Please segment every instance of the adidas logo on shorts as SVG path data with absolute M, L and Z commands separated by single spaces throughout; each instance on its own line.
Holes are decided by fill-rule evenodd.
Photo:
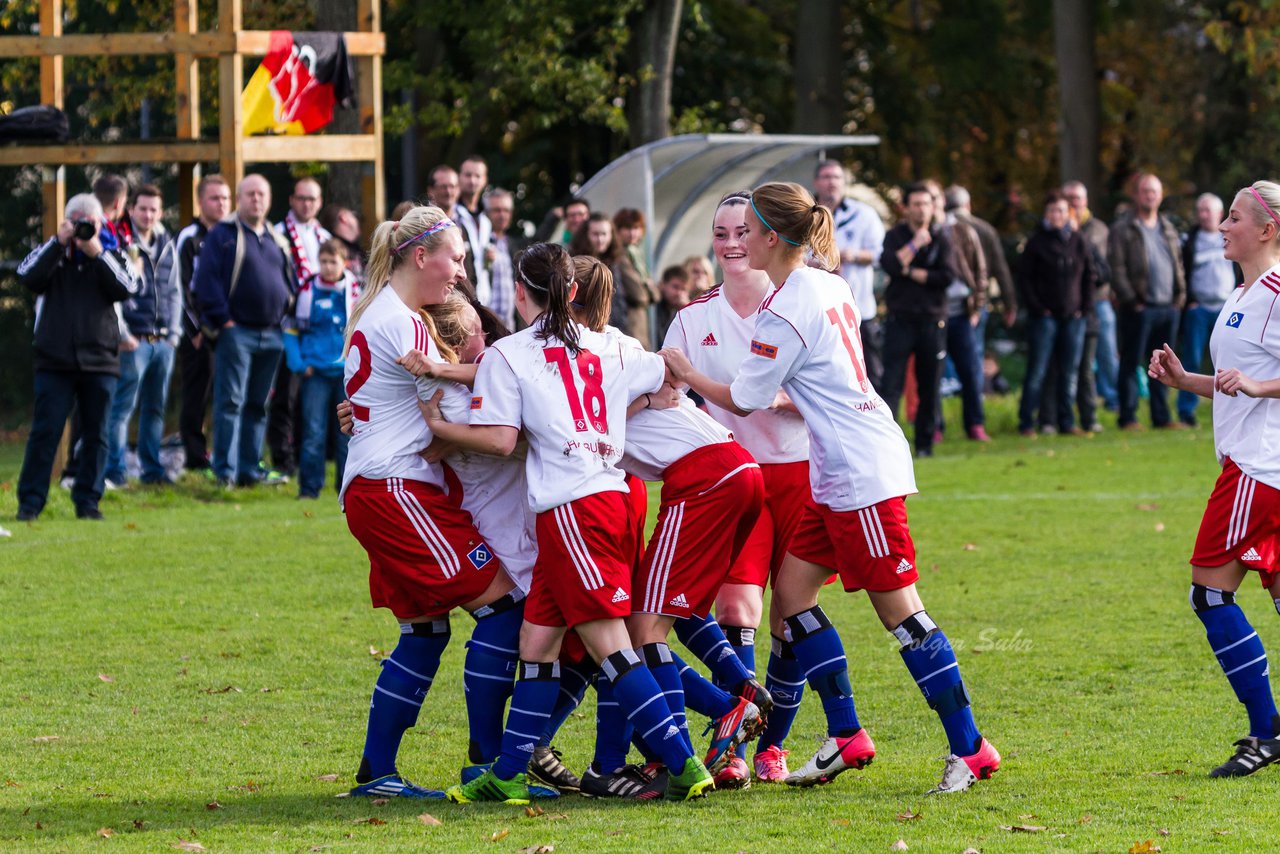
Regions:
M 613 596 L 611 602 L 616 603 L 626 601 L 630 598 L 626 591 L 619 587 Z
M 896 574 L 902 574 L 913 570 L 913 565 L 904 558 L 899 561 L 900 562 L 896 569 Z
M 1239 558 L 1243 562 L 1256 562 L 1261 561 L 1261 557 L 1255 548 L 1250 548 Z
M 701 341 L 701 346 L 718 346 L 718 342 L 712 333 L 710 333 Z
M 675 607 L 687 608 L 689 605 L 686 598 L 682 592 L 672 599 L 669 603 L 670 606 Z
M 663 738 L 664 741 L 680 734 L 680 730 L 675 726 L 671 724 L 668 729 Z
M 519 745 L 518 749 L 525 752 L 533 753 L 535 749 L 535 745 L 532 743 L 524 743 L 526 744 Z

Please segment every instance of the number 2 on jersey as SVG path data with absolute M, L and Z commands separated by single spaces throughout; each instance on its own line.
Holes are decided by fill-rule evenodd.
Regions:
M 565 347 L 550 347 L 543 351 L 547 363 L 557 365 L 577 432 L 586 432 L 589 424 L 598 433 L 608 433 L 606 403 L 602 383 L 603 379 L 600 359 L 594 354 L 585 350 L 579 351 L 575 359 L 578 375 L 583 381 L 583 390 L 580 397 L 573 376 L 573 372 Z
M 350 344 L 351 349 L 355 349 L 360 357 L 360 364 L 358 369 L 347 382 L 345 388 L 347 398 L 352 401 L 352 414 L 354 418 L 366 422 L 370 420 L 370 412 L 368 407 L 356 404 L 353 399 L 356 393 L 370 377 L 372 372 L 371 352 L 366 338 L 363 332 L 358 330 L 353 334 Z
M 848 352 L 854 367 L 861 391 L 865 394 L 870 392 L 870 387 L 864 363 L 861 357 L 862 346 L 856 312 L 851 304 L 843 303 L 843 319 L 835 308 L 829 308 L 826 313 L 830 323 L 838 328 L 845 348 Z M 850 339 L 849 328 L 853 331 L 854 340 Z M 858 341 L 856 351 L 853 345 L 853 340 Z

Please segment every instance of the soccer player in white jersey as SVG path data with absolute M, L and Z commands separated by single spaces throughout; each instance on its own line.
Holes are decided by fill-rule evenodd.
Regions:
M 704 795 L 713 785 L 712 778 L 685 741 L 651 672 L 634 652 L 622 618 L 631 613 L 631 563 L 623 553 L 627 521 L 624 475 L 617 467 L 625 440 L 625 410 L 634 399 L 659 390 L 667 379 L 662 360 L 653 354 L 629 351 L 617 341 L 582 326 L 573 319 L 570 304 L 576 292 L 570 255 L 560 246 L 536 244 L 525 251 L 517 266 L 516 307 L 530 327 L 493 344 L 478 370 L 468 425 L 446 422 L 437 409 L 427 414 L 432 432 L 447 440 L 482 453 L 510 455 L 522 428 L 529 444 L 527 467 L 530 503 L 537 516 L 538 556 L 520 638 L 520 666 L 498 760 L 483 776 L 447 791 L 453 801 L 527 802 L 526 770 L 558 696 L 558 654 L 566 628 L 575 628 L 631 722 L 671 769 L 665 796 L 677 800 Z
M 1207 505 L 1192 553 L 1191 606 L 1205 627 L 1210 646 L 1249 718 L 1249 734 L 1235 743 L 1235 755 L 1210 772 L 1212 777 L 1242 777 L 1280 759 L 1280 721 L 1269 682 L 1267 656 L 1262 643 L 1234 598 L 1248 571 L 1256 571 L 1280 612 L 1280 415 L 1280 186 L 1270 181 L 1258 181 L 1237 193 L 1226 219 L 1220 225 L 1226 259 L 1239 263 L 1246 284 L 1232 292 L 1215 323 L 1209 342 L 1215 375 L 1188 373 L 1168 343 L 1153 352 L 1148 374 L 1166 385 L 1213 399 L 1215 450 L 1222 469 Z
M 731 689 L 747 676 L 755 677 L 755 633 L 763 613 L 763 590 L 776 574 L 792 534 L 810 500 L 808 438 L 803 420 L 784 397 L 781 404 L 742 417 L 709 401 L 707 409 L 760 464 L 766 491 L 765 505 L 715 602 L 715 616 L 719 626 L 683 621 L 675 628 L 682 641 L 711 668 L 718 684 Z M 713 217 L 712 248 L 725 280 L 680 311 L 670 326 L 663 346 L 682 350 L 696 370 L 719 382 L 729 383 L 748 354 L 759 306 L 773 290 L 766 273 L 750 268 L 742 246 L 749 194 L 745 191 L 726 194 Z M 773 704 L 754 759 L 755 774 L 761 781 L 780 782 L 789 775 L 783 743 L 798 711 L 804 687 L 804 675 L 782 634 L 781 614 L 771 614 L 772 646 L 765 685 Z M 743 787 L 751 778 L 744 758 L 736 756 L 716 776 L 717 788 Z M 726 643 L 734 650 L 734 657 L 720 655 Z
M 474 612 L 487 608 L 502 616 L 478 620 L 475 635 L 510 647 L 520 628 L 520 594 L 472 523 L 471 517 L 446 495 L 443 469 L 418 454 L 430 443 L 431 433 L 419 410 L 415 377 L 399 363 L 408 352 L 419 349 L 440 358 L 417 309 L 443 301 L 463 278 L 464 249 L 456 227 L 437 207 L 413 207 L 400 221 L 382 223 L 375 232 L 371 248 L 368 286 L 352 310 L 348 324 L 345 385 L 356 423 L 340 493 L 350 530 L 369 554 L 372 605 L 390 609 L 400 623 L 400 639 L 378 676 L 371 704 L 365 748 L 352 796 L 443 797 L 443 793 L 418 787 L 399 776 L 395 762 L 403 731 L 414 725 L 449 639 L 449 611 L 460 606 Z
M 959 792 L 999 768 L 999 755 L 977 729 L 951 644 L 925 610 L 916 588 L 915 549 L 908 530 L 904 497 L 916 491 L 909 448 L 900 428 L 867 378 L 858 336 L 859 319 L 846 283 L 839 276 L 805 265 L 806 246 L 832 270 L 838 261 L 830 212 L 817 204 L 805 189 L 793 183 L 768 183 L 752 192 L 743 243 L 750 266 L 766 271 L 777 290 L 760 309 L 748 355 L 732 384 L 718 383 L 693 368 L 681 350 L 663 350 L 672 374 L 717 405 L 742 415 L 771 406 L 781 385 L 803 417 L 810 436 L 812 501 L 792 539 L 774 587 L 771 607 L 783 615 L 784 632 L 826 711 L 829 737 L 815 755 L 785 781 L 798 787 L 826 783 L 846 769 L 864 767 L 875 755 L 874 745 L 857 719 L 842 641 L 817 601 L 818 591 L 834 569 L 849 592 L 865 589 L 881 621 L 900 641 L 902 658 L 929 704 L 939 715 L 951 748 L 937 792 Z

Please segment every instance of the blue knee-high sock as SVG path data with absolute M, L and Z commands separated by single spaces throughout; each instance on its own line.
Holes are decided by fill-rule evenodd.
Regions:
M 519 634 L 523 619 L 523 592 L 514 590 L 496 601 L 473 612 L 476 624 L 469 641 L 464 662 L 463 681 L 470 737 L 469 761 L 474 764 L 492 763 L 500 753 L 503 728 L 503 714 L 514 687 L 514 680 L 518 659 Z
M 501 779 L 508 780 L 526 771 L 536 745 L 545 727 L 555 703 L 559 685 L 559 662 L 532 662 L 520 661 L 519 674 L 513 693 L 505 729 L 502 736 L 501 754 L 493 766 L 494 774 Z
M 569 716 L 579 707 L 588 686 L 594 683 L 599 667 L 588 657 L 578 662 L 566 663 L 562 662 L 559 693 L 555 707 L 539 745 L 545 747 L 550 746 L 555 736 Z
M 709 614 L 705 618 L 691 617 L 677 620 L 675 624 L 676 635 L 689 651 L 706 664 L 715 679 L 721 684 L 732 689 L 751 677 L 751 673 L 745 668 L 726 638 L 725 633 Z
M 449 623 L 446 618 L 426 623 L 401 624 L 401 638 L 389 658 L 384 661 L 371 698 L 365 746 L 357 779 L 358 784 L 396 773 L 396 757 L 404 732 L 415 724 L 422 704 L 438 669 L 441 656 L 449 641 Z
M 892 630 L 902 645 L 900 653 L 908 669 L 929 705 L 938 714 L 947 736 L 952 754 L 959 756 L 970 756 L 977 752 L 982 738 L 973 717 L 969 699 L 954 652 L 948 638 L 936 625 L 925 611 L 919 611 Z
M 727 640 L 743 667 L 752 679 L 756 677 L 755 666 L 755 628 L 740 626 L 723 626 L 723 630 Z M 746 744 L 742 743 L 736 749 L 736 754 L 741 758 L 745 758 L 746 752 Z
M 668 769 L 677 774 L 682 773 L 687 761 L 693 754 L 672 717 L 661 690 L 648 669 L 640 661 L 634 650 L 624 649 L 607 656 L 600 666 L 612 685 L 614 697 L 640 736 L 657 752 Z
M 645 644 L 637 650 L 662 691 L 669 710 L 691 752 L 693 749 L 685 712 L 685 701 L 681 675 L 667 644 L 663 643 Z
M 856 712 L 847 667 L 847 662 L 840 637 L 820 606 L 816 606 L 784 619 L 784 631 L 811 687 L 820 695 L 826 716 L 829 736 L 852 737 L 861 727 Z
M 1192 606 L 1205 627 L 1208 641 L 1238 699 L 1246 708 L 1250 724 L 1250 736 L 1273 739 L 1277 734 L 1277 711 L 1268 677 L 1268 661 L 1262 642 L 1235 601 L 1234 593 L 1200 585 L 1192 584 L 1190 597 Z
M 613 773 L 625 764 L 632 739 L 633 727 L 614 695 L 613 684 L 609 679 L 598 676 L 595 683 L 597 695 L 596 730 L 596 740 L 593 764 L 601 773 Z
M 689 708 L 712 719 L 717 719 L 733 710 L 737 704 L 737 698 L 713 684 L 675 654 L 671 653 L 681 679 L 685 705 Z
M 774 699 L 774 708 L 768 717 L 766 727 L 757 745 L 757 751 L 782 745 L 788 735 L 801 703 L 805 686 L 804 672 L 789 642 L 774 635 L 766 677 L 765 686 Z

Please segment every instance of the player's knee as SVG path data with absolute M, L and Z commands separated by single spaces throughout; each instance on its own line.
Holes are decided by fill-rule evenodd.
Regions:
M 492 602 L 475 609 L 471 612 L 471 616 L 477 621 L 507 613 L 521 606 L 528 595 L 518 588 L 514 588 Z
M 448 618 L 438 618 L 429 621 L 413 622 L 404 622 L 400 623 L 401 636 L 437 638 L 450 636 L 451 630 Z
M 938 631 L 938 627 L 925 610 L 921 610 L 911 615 L 891 630 L 900 643 L 903 650 L 917 650 L 926 644 L 930 636 Z
M 811 607 L 783 619 L 784 638 L 792 643 L 796 643 L 820 632 L 833 628 L 833 625 L 819 604 Z
M 1213 608 L 1235 604 L 1235 592 L 1227 591 L 1192 582 L 1190 587 L 1189 598 L 1190 606 L 1194 612 L 1199 613 Z

